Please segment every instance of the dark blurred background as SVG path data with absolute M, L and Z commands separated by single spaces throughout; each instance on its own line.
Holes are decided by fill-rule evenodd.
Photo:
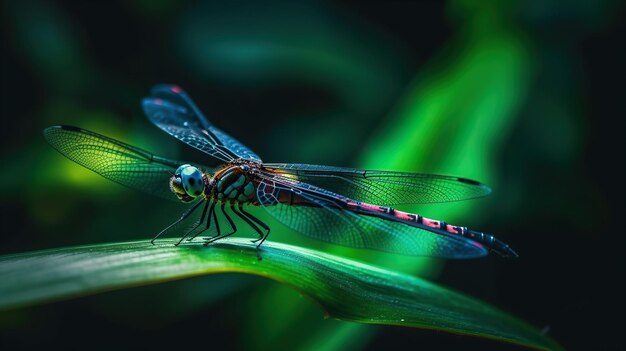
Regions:
M 624 5 L 618 1 L 473 1 L 418 2 L 400 1 L 268 2 L 132 1 L 82 2 L 2 1 L 0 204 L 2 219 L 0 254 L 71 245 L 149 238 L 178 216 L 182 208 L 118 186 L 66 160 L 45 143 L 41 130 L 51 124 L 74 124 L 171 157 L 211 164 L 210 160 L 156 129 L 143 116 L 139 103 L 154 83 L 175 83 L 186 89 L 216 126 L 240 139 L 269 162 L 295 162 L 451 174 L 477 179 L 494 187 L 491 197 L 469 202 L 406 208 L 426 215 L 496 234 L 520 252 L 519 260 L 507 260 L 494 256 L 470 261 L 442 261 L 344 249 L 311 242 L 274 222 L 272 240 L 316 248 L 426 278 L 481 299 L 530 322 L 569 349 L 624 349 L 624 340 L 624 100 Z M 324 319 L 320 310 L 288 287 L 261 278 L 237 274 L 223 274 L 107 293 L 0 314 L 3 349 L 61 346 L 68 348 L 139 348 L 195 346 L 246 349 L 358 350 L 407 347 L 425 349 L 516 349 L 496 342 L 417 329 L 364 325 Z

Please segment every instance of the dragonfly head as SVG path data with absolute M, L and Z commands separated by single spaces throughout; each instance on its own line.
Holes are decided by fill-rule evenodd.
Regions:
M 170 179 L 170 189 L 182 202 L 189 202 L 203 194 L 205 186 L 205 178 L 202 172 L 198 168 L 187 164 L 179 166 L 175 173 Z

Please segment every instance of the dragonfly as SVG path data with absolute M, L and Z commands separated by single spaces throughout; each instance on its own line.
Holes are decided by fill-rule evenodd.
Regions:
M 489 194 L 492 190 L 480 182 L 460 177 L 421 173 L 369 170 L 297 163 L 265 163 L 257 154 L 233 137 L 211 124 L 185 91 L 176 85 L 162 84 L 152 87 L 149 97 L 142 99 L 143 111 L 153 124 L 175 138 L 221 162 L 218 168 L 169 159 L 105 136 L 73 126 L 57 125 L 44 129 L 45 139 L 64 156 L 112 181 L 162 198 L 185 203 L 189 206 L 178 219 L 155 236 L 151 243 L 202 208 L 199 219 L 174 245 L 193 240 L 211 227 L 215 235 L 202 238 L 207 245 L 236 233 L 238 229 L 233 217 L 238 217 L 259 236 L 253 240 L 259 248 L 270 234 L 270 227 L 245 208 L 260 207 L 281 223 L 310 238 L 337 245 L 408 255 L 459 259 L 483 257 L 491 251 L 505 257 L 518 257 L 517 253 L 505 243 L 489 234 L 392 208 L 397 205 L 447 202 L 478 198 Z M 224 228 L 224 217 L 230 228 Z

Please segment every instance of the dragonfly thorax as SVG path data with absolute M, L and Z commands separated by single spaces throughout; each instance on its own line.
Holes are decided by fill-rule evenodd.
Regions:
M 255 192 L 256 188 L 251 175 L 256 169 L 253 164 L 246 162 L 231 162 L 231 164 L 222 170 L 216 173 L 212 180 L 215 185 L 213 192 L 207 193 L 219 200 L 223 202 L 242 202 L 247 203 L 252 201 L 255 197 Z
M 171 178 L 169 183 L 171 191 L 183 202 L 189 202 L 205 193 L 205 188 L 209 183 L 208 178 L 197 167 L 185 164 L 179 167 Z

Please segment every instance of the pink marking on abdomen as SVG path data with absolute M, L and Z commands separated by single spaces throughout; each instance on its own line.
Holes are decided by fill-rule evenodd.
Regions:
M 417 217 L 416 215 L 401 211 L 395 210 L 393 214 L 394 216 L 395 217 L 405 221 L 410 221 L 415 222 Z
M 389 208 L 366 203 L 356 203 L 348 202 L 349 208 L 357 209 L 379 213 L 385 213 L 390 214 L 394 217 L 402 221 L 417 223 L 419 223 L 432 228 L 446 231 L 453 234 L 463 235 L 467 232 L 467 228 L 448 224 L 444 222 L 437 220 L 426 218 L 419 215 Z M 440 226 L 445 223 L 443 228 Z
M 363 209 L 375 212 L 383 212 L 380 208 L 380 206 L 365 203 L 361 203 L 359 207 L 362 209 Z
M 457 226 L 448 224 L 445 230 L 451 233 L 457 234 L 461 234 L 461 235 L 465 234 L 466 228 L 464 227 Z
M 427 218 L 423 218 L 422 221 L 423 224 L 430 227 L 436 228 L 440 228 L 440 223 L 439 221 Z

